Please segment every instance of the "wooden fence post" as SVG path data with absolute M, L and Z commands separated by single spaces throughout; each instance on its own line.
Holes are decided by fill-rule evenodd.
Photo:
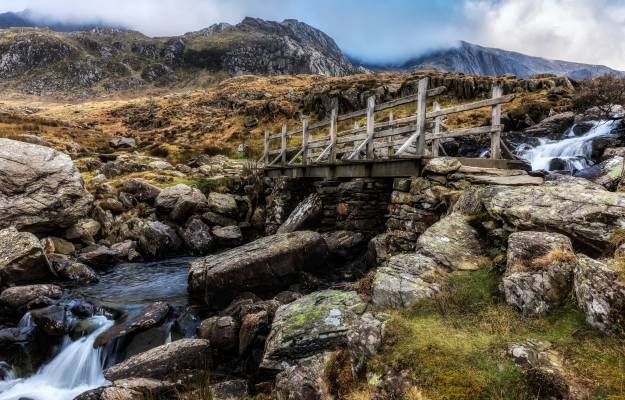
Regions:
M 281 162 L 283 165 L 286 164 L 286 158 L 287 154 L 286 148 L 287 150 L 287 139 L 286 135 L 287 131 L 287 126 L 285 123 L 282 127 L 281 136 Z
M 308 151 L 309 153 L 308 144 L 309 140 L 308 123 L 308 117 L 304 117 L 302 121 L 302 161 L 303 165 L 308 165 L 309 163 L 309 158 Z
M 432 140 L 432 147 L 431 152 L 433 157 L 438 157 L 439 153 L 440 139 L 436 138 Z M 435 118 L 435 122 L 434 133 L 435 137 L 439 135 L 441 130 L 441 121 L 442 117 L 437 117 Z M 439 103 L 435 101 L 433 105 L 434 109 L 434 111 L 440 111 L 441 108 Z
M 501 159 L 501 146 L 500 142 L 501 138 L 501 130 L 500 126 L 501 122 L 501 104 L 498 104 L 492 107 L 492 118 L 491 125 L 492 129 L 491 136 L 491 159 Z M 502 86 L 496 85 L 492 89 L 492 97 L 493 99 L 501 97 L 503 94 Z
M 338 111 L 337 107 L 333 108 L 331 113 L 330 130 L 330 143 L 331 147 L 330 151 L 329 160 L 330 163 L 336 163 L 337 129 L 337 115 Z
M 417 135 L 415 144 L 417 156 L 423 156 L 425 149 L 425 133 L 426 111 L 427 90 L 428 84 L 428 79 L 427 77 L 420 80 L 418 86 L 417 122 L 416 131 Z
M 269 164 L 269 140 L 270 132 L 269 130 L 265 130 L 264 143 L 264 149 L 263 158 L 266 166 L 267 165 Z
M 374 142 L 375 120 L 374 116 L 375 106 L 375 96 L 370 96 L 367 101 L 367 108 L 366 121 L 367 125 L 366 130 L 366 138 L 367 142 L 366 147 L 366 158 L 370 160 L 374 160 Z

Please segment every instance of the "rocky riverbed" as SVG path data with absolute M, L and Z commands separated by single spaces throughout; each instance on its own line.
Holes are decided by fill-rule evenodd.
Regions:
M 625 202 L 621 140 L 615 123 L 600 145 L 589 141 L 592 151 L 581 154 L 591 166 L 573 174 L 518 170 L 495 170 L 462 165 L 456 158 L 432 158 L 421 177 L 389 179 L 269 180 L 258 177 L 241 162 L 221 157 L 203 156 L 180 166 L 130 152 L 96 155 L 76 160 L 48 147 L 0 138 L 0 399 L 65 400 L 180 398 L 242 399 L 247 398 L 308 399 L 340 398 L 334 373 L 358 383 L 374 399 L 400 398 L 421 388 L 408 367 L 374 364 L 389 345 L 388 325 L 398 318 L 396 309 L 409 309 L 452 292 L 456 274 L 492 273 L 498 278 L 500 301 L 525 318 L 543 318 L 569 302 L 586 319 L 587 329 L 604 338 L 620 337 L 624 331 L 625 287 L 621 280 L 625 243 Z M 507 358 L 524 377 L 528 394 L 557 398 L 593 398 L 595 385 L 578 378 L 558 346 L 539 338 L 523 337 L 506 347 Z M 553 118 L 542 125 L 566 135 L 578 128 L 553 125 Z

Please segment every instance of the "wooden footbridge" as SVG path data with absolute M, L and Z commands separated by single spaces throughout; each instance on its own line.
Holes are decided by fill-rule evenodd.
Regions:
M 427 98 L 439 95 L 445 91 L 444 87 L 428 89 L 428 77 L 419 81 L 417 94 L 377 105 L 375 95 L 368 98 L 366 109 L 339 115 L 336 107 L 332 110 L 330 119 L 312 123 L 305 117 L 298 128 L 289 131 L 284 124 L 280 133 L 265 132 L 264 152 L 260 161 L 266 176 L 313 177 L 389 177 L 418 176 L 425 160 L 445 154 L 440 142 L 445 139 L 485 134 L 490 136 L 490 159 L 458 158 L 466 166 L 490 168 L 518 168 L 523 162 L 502 159 L 501 124 L 501 105 L 514 100 L 514 95 L 504 95 L 501 86 L 493 86 L 492 98 L 442 109 L 434 100 L 432 111 L 426 111 Z M 452 131 L 444 129 L 443 117 L 486 107 L 491 109 L 491 125 Z M 402 106 L 409 106 L 416 102 L 416 111 L 407 116 L 395 118 L 392 110 Z M 353 121 L 353 128 L 341 130 L 339 128 L 349 127 Z M 359 121 L 364 118 L 366 122 L 360 127 Z M 425 131 L 429 125 L 432 132 Z

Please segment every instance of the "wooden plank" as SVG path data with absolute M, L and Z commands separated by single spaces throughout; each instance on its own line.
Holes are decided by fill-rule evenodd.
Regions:
M 336 120 L 338 111 L 337 107 L 332 109 L 331 117 L 330 130 L 330 146 L 329 162 L 333 163 L 336 162 L 336 155 L 337 135 L 336 128 L 337 122 Z
M 417 109 L 417 123 L 415 132 L 398 150 L 396 154 L 401 155 L 410 146 L 415 142 L 414 144 L 417 150 L 417 155 L 421 156 L 424 153 L 425 139 L 426 104 L 426 93 L 428 81 L 428 78 L 424 78 L 419 81 L 419 97 Z
M 431 153 L 433 157 L 439 157 L 440 138 L 439 138 L 441 130 L 442 117 L 435 117 L 435 125 L 433 134 L 434 138 L 431 145 Z M 433 105 L 434 112 L 440 111 L 440 104 L 435 101 Z
M 288 165 L 292 165 L 297 158 L 298 157 L 302 154 L 303 150 L 304 149 L 300 149 L 292 158 L 288 163 Z
M 365 139 L 360 145 L 356 147 L 353 151 L 347 158 L 347 160 L 353 160 L 367 144 L 369 140 Z
M 375 111 L 380 111 L 406 104 L 418 101 L 419 95 L 415 94 L 416 95 L 412 95 L 396 99 L 388 102 L 382 103 L 376 106 Z M 433 97 L 441 94 L 446 91 L 446 87 L 440 85 L 439 87 L 427 90 L 427 97 Z
M 366 139 L 366 134 L 357 134 L 359 135 L 354 135 L 338 137 L 337 140 L 337 144 L 343 144 L 350 143 Z
M 447 115 L 464 112 L 472 110 L 481 108 L 494 106 L 494 105 L 507 103 L 513 100 L 516 95 L 512 94 L 493 99 L 488 99 L 475 102 L 471 103 L 464 104 L 452 107 L 438 111 L 433 111 L 426 114 L 426 118 L 434 118 Z
M 501 147 L 500 143 L 501 137 L 501 129 L 494 129 L 491 133 L 491 159 L 501 159 Z M 492 107 L 491 125 L 494 127 L 501 125 L 501 104 L 497 104 Z M 494 85 L 492 91 L 492 98 L 496 99 L 501 97 L 503 93 L 502 87 L 498 85 Z
M 269 160 L 269 138 L 270 134 L 269 130 L 265 130 L 264 139 L 264 153 L 263 157 L 265 164 L 268 164 Z
M 309 140 L 308 119 L 307 117 L 304 117 L 302 121 L 302 162 L 305 166 L 309 164 L 309 149 L 308 144 Z
M 451 138 L 455 138 L 464 136 L 468 136 L 484 134 L 489 134 L 500 126 L 496 127 L 488 126 L 478 127 L 454 131 L 446 132 L 439 133 L 439 135 L 432 134 L 430 135 L 426 135 L 426 140 L 442 139 Z
M 315 162 L 319 162 L 330 150 L 331 149 L 331 145 L 328 145 L 319 155 L 315 160 Z
M 286 138 L 287 126 L 285 123 L 282 127 L 281 138 L 281 160 L 282 164 L 286 164 L 287 146 L 287 142 Z
M 367 136 L 366 143 L 367 149 L 366 154 L 366 158 L 370 160 L 374 159 L 374 153 L 373 140 L 375 128 L 375 121 L 374 117 L 375 109 L 375 96 L 370 96 L 367 101 L 367 115 L 366 119 L 367 125 Z

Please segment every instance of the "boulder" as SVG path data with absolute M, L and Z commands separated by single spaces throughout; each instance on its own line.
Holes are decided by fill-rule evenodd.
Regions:
M 215 316 L 201 322 L 197 329 L 197 333 L 198 337 L 209 340 L 213 350 L 222 353 L 229 353 L 238 349 L 239 333 L 239 326 L 232 316 L 227 316 L 220 317 Z
M 367 246 L 367 261 L 370 267 L 377 267 L 390 258 L 390 252 L 388 241 L 389 238 L 387 233 L 383 233 L 376 236 L 370 240 Z
M 365 239 L 365 235 L 360 232 L 350 231 L 334 231 L 332 232 L 324 233 L 323 237 L 328 247 L 330 254 L 340 259 L 352 259 L 358 256 L 364 255 L 367 244 Z
M 463 215 L 454 213 L 443 218 L 427 229 L 424 233 L 420 235 L 417 241 L 417 251 L 433 259 L 441 265 L 452 270 L 474 270 L 479 269 L 483 259 L 483 256 L 477 231 L 468 223 L 468 218 Z
M 200 218 L 192 218 L 185 226 L 182 230 L 181 235 L 186 247 L 194 253 L 197 254 L 206 254 L 211 251 L 214 246 L 215 239 L 212 237 L 211 230 Z
M 578 264 L 574 273 L 574 291 L 578 305 L 586 316 L 586 320 L 589 324 L 605 333 L 625 334 L 625 322 L 623 318 L 625 314 L 625 284 L 622 278 L 622 271 L 611 268 L 605 264 L 580 254 L 578 258 Z
M 97 221 L 93 219 L 86 218 L 78 221 L 72 226 L 65 231 L 64 238 L 71 240 L 77 240 L 79 239 L 85 242 L 90 243 L 95 242 L 95 238 L 100 230 L 102 225 Z
M 326 377 L 326 369 L 332 360 L 333 352 L 325 352 L 320 354 L 302 359 L 297 364 L 289 366 L 277 374 L 275 382 L 275 396 L 277 400 L 320 400 L 333 398 Z
M 512 233 L 508 238 L 507 267 L 502 282 L 502 286 L 507 303 L 514 306 L 526 315 L 536 316 L 543 315 L 556 306 L 562 303 L 569 295 L 572 289 L 573 271 L 577 263 L 570 239 L 561 234 L 529 231 Z
M 212 229 L 212 233 L 216 240 L 219 245 L 225 247 L 231 247 L 239 245 L 243 242 L 243 236 L 241 230 L 238 226 L 226 226 L 224 227 L 215 227 Z
M 158 211 L 164 213 L 168 213 L 171 220 L 180 222 L 184 222 L 191 213 L 200 212 L 206 207 L 206 198 L 199 189 L 182 184 L 178 184 L 164 189 L 159 193 L 155 200 L 155 204 Z
M 18 232 L 15 228 L 11 227 L 6 229 L 0 230 L 0 281 L 3 285 L 36 282 L 45 282 L 55 279 L 56 275 L 52 269 L 44 253 L 44 250 L 39 240 L 33 234 L 25 232 Z
M 163 323 L 170 312 L 172 308 L 166 302 L 156 302 L 145 308 L 134 317 L 125 319 L 117 323 L 97 337 L 94 343 L 94 347 L 100 347 L 117 340 L 124 338 L 129 338 L 137 333 L 159 325 Z
M 594 183 L 598 184 L 609 190 L 615 190 L 619 184 L 623 175 L 624 158 L 620 156 L 616 156 L 576 172 L 575 176 L 587 179 Z
M 70 260 L 65 261 L 67 262 L 53 262 L 53 266 L 59 277 L 80 284 L 86 284 L 95 282 L 98 280 L 96 272 L 88 266 L 82 263 Z
M 532 137 L 546 137 L 555 140 L 561 139 L 563 135 L 575 122 L 575 113 L 571 112 L 563 112 L 565 113 L 556 114 L 547 118 L 542 120 L 541 122 L 530 127 L 524 130 L 524 135 Z
M 406 253 L 391 257 L 385 264 L 376 270 L 373 284 L 372 303 L 378 306 L 394 308 L 409 307 L 421 299 L 431 297 L 441 291 L 446 279 L 446 271 L 433 259 L 418 253 Z
M 114 380 L 138 377 L 144 378 L 163 379 L 172 378 L 175 382 L 186 374 L 205 370 L 211 366 L 210 345 L 209 340 L 199 339 L 181 339 L 149 350 L 131 357 L 124 361 L 105 370 L 103 375 L 109 380 Z
M 148 164 L 148 168 L 150 169 L 159 171 L 174 170 L 174 169 L 173 165 L 168 162 L 161 160 L 156 160 L 149 163 Z
M 322 210 L 322 202 L 321 197 L 318 193 L 313 193 L 306 198 L 300 203 L 296 207 L 291 213 L 284 223 L 279 227 L 277 233 L 287 233 L 312 227 L 320 218 Z
M 121 258 L 121 254 L 113 249 L 102 245 L 94 244 L 88 246 L 81 250 L 78 259 L 81 262 L 91 266 L 102 268 L 113 266 L 119 262 Z
M 233 195 L 228 194 L 224 194 L 216 192 L 212 192 L 207 195 L 208 208 L 212 211 L 218 214 L 229 217 L 236 218 L 238 214 L 238 209 L 236 200 Z
M 265 335 L 268 333 L 270 322 L 269 316 L 267 312 L 263 310 L 261 311 L 244 315 L 241 321 L 241 327 L 239 333 L 239 342 L 238 346 L 240 355 L 243 355 L 254 342 L 259 335 Z
M 202 214 L 202 219 L 211 225 L 224 226 L 228 226 L 237 225 L 237 221 L 231 218 L 215 213 L 211 211 L 208 211 Z
M 565 234 L 574 241 L 600 252 L 613 251 L 614 246 L 611 240 L 616 232 L 625 224 L 625 193 L 613 193 L 573 180 L 566 180 L 540 186 L 522 187 L 495 187 L 485 188 L 482 192 L 483 203 L 488 213 L 494 218 L 502 222 L 509 230 L 540 230 L 555 231 Z
M 241 400 L 249 398 L 248 388 L 248 384 L 246 380 L 240 379 L 235 379 L 221 382 L 210 385 L 211 400 Z
M 133 240 L 125 240 L 115 244 L 113 244 L 110 249 L 118 253 L 120 258 L 130 261 L 141 259 L 141 255 L 136 251 L 137 243 Z
M 14 226 L 18 229 L 32 231 L 49 231 L 70 226 L 88 213 L 91 208 L 93 197 L 84 188 L 81 176 L 70 157 L 51 148 L 0 138 L 0 228 Z
M 189 291 L 192 296 L 202 300 L 210 307 L 219 308 L 227 305 L 237 293 L 250 291 L 261 294 L 275 294 L 293 284 L 302 270 L 315 270 L 324 267 L 328 254 L 327 247 L 321 235 L 315 232 L 302 231 L 286 234 L 278 234 L 261 238 L 255 241 L 219 254 L 208 256 L 192 262 L 189 274 Z
M 65 332 L 65 320 L 66 318 L 65 307 L 58 305 L 51 306 L 31 311 L 31 315 L 38 328 L 46 334 L 50 336 L 62 336 Z
M 299 359 L 305 358 L 326 351 L 334 350 L 347 344 L 347 336 L 367 309 L 367 304 L 354 292 L 345 292 L 334 290 L 326 290 L 307 295 L 289 304 L 281 306 L 277 311 L 266 344 L 261 367 L 272 370 L 282 370 L 291 365 L 295 365 Z
M 143 180 L 135 178 L 131 178 L 123 182 L 121 188 L 124 192 L 129 194 L 137 200 L 137 201 L 150 203 L 154 201 L 162 190 Z
M 458 170 L 462 165 L 458 159 L 454 157 L 439 157 L 431 159 L 425 166 L 423 170 L 427 173 L 431 173 L 445 175 L 452 173 Z
M 136 148 L 136 142 L 134 138 L 126 137 L 118 137 L 110 140 L 109 143 L 110 147 L 114 148 L 115 149 L 131 149 Z
M 9 313 L 15 315 L 21 315 L 27 310 L 51 304 L 53 301 L 61 298 L 63 291 L 59 286 L 50 284 L 36 284 L 38 285 L 15 286 L 4 290 L 0 295 L 0 306 Z
M 152 221 L 136 218 L 126 222 L 125 231 L 125 236 L 137 241 L 139 251 L 143 254 L 152 257 L 160 257 L 176 253 L 182 246 L 182 241 L 173 228 L 159 221 Z
M 46 251 L 46 255 L 51 253 L 55 253 L 65 255 L 69 255 L 73 254 L 76 250 L 74 244 L 65 240 L 61 238 L 55 237 L 48 237 L 41 240 L 42 245 Z

